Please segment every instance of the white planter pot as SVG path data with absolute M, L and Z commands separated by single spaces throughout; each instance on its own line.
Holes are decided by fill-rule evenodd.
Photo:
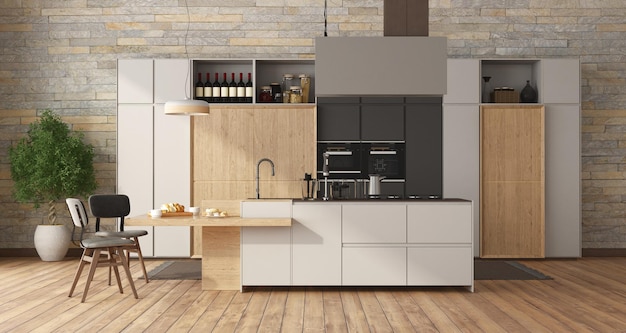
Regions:
M 35 231 L 34 238 L 34 242 L 37 253 L 43 261 L 59 261 L 63 259 L 68 251 L 71 234 L 69 230 L 63 225 L 38 225 Z

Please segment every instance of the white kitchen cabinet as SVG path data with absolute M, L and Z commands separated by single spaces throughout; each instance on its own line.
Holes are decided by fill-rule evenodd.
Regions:
M 473 286 L 473 258 L 471 246 L 432 246 L 430 247 L 409 247 L 407 250 L 407 285 L 420 286 Z
M 153 126 L 153 109 L 151 104 L 122 104 L 118 106 L 117 129 L 117 192 L 129 196 L 131 207 L 130 216 L 144 214 L 152 208 L 153 174 L 152 162 L 153 158 Z M 148 231 L 148 235 L 139 238 L 143 256 L 149 257 L 154 255 L 154 242 L 153 237 L 154 227 L 124 227 L 129 230 L 139 229 Z
M 474 206 L 473 213 L 474 221 L 479 221 L 480 177 L 480 171 L 479 120 L 480 116 L 478 104 L 443 104 L 443 193 L 445 198 L 460 198 L 471 200 Z M 480 235 L 478 225 L 473 230 L 475 253 L 479 253 L 479 239 Z
M 479 73 L 479 60 L 475 59 L 447 59 L 447 89 L 446 93 L 443 97 L 443 104 L 473 104 L 480 103 L 480 83 L 482 80 Z
M 149 104 L 153 103 L 153 63 L 152 59 L 127 59 L 118 61 L 117 104 Z
M 434 205 L 432 204 L 411 204 L 407 206 L 407 243 L 433 244 L 471 244 L 472 239 L 472 207 L 470 202 L 456 202 L 451 204 L 443 203 Z
M 242 285 L 280 285 L 284 286 L 291 285 L 291 227 L 243 227 L 241 231 L 241 271 Z
M 185 99 L 185 77 L 187 70 L 187 60 L 120 59 L 118 63 L 118 113 L 117 117 L 118 129 L 118 165 L 117 192 L 127 194 L 131 201 L 131 216 L 145 214 L 152 208 L 158 208 L 163 203 L 178 202 L 186 206 L 190 204 L 191 159 L 190 154 L 190 117 L 165 116 L 163 112 L 163 104 L 154 104 L 157 100 L 163 102 L 170 99 Z M 144 256 L 173 257 L 189 257 L 191 239 L 189 227 L 150 227 L 148 236 L 141 237 L 140 242 Z M 173 87 L 179 85 L 178 93 Z M 179 72 L 183 72 L 181 81 Z
M 342 214 L 342 243 L 406 243 L 406 205 L 390 203 L 386 204 L 380 204 L 363 203 L 359 204 L 344 204 Z
M 241 227 L 241 271 L 242 285 L 291 285 L 291 242 L 291 227 Z M 263 200 L 253 201 L 249 200 L 241 202 L 241 217 L 248 218 L 292 218 L 292 202 L 288 200 Z
M 293 208 L 292 243 L 292 254 L 293 258 L 292 267 L 292 285 L 341 285 L 342 268 L 341 263 L 342 244 L 341 239 L 341 204 L 294 203 Z
M 342 254 L 343 266 L 342 281 L 342 285 L 349 286 L 368 285 L 372 286 L 393 285 L 406 285 L 406 253 L 406 247 L 380 247 L 376 246 L 364 247 L 343 247 Z
M 564 104 L 580 104 L 580 68 L 579 59 L 573 58 L 565 59 L 541 59 L 542 79 L 542 84 L 541 88 L 544 96 L 542 102 L 545 104 Z

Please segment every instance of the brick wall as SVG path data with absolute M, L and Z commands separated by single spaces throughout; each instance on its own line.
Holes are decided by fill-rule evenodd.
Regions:
M 101 193 L 115 191 L 115 139 L 116 59 L 121 58 L 181 58 L 188 52 L 190 57 L 229 58 L 313 57 L 314 38 L 324 34 L 324 0 L 188 0 L 191 23 L 187 34 L 187 12 L 182 1 L 165 0 L 109 1 L 79 0 L 53 1 L 47 0 L 5 0 L 0 2 L 0 248 L 32 248 L 33 228 L 45 218 L 45 209 L 33 210 L 31 205 L 18 204 L 12 199 L 7 150 L 24 132 L 42 109 L 52 108 L 76 129 L 85 131 L 87 140 L 96 147 L 96 166 Z M 622 199 L 626 193 L 625 165 L 626 159 L 626 3 L 622 0 L 430 0 L 430 35 L 448 37 L 449 57 L 539 57 L 580 56 L 582 68 L 583 117 L 582 121 L 583 237 L 585 248 L 626 248 L 626 223 L 623 216 L 626 209 Z M 383 0 L 328 0 L 328 36 L 383 36 Z M 64 204 L 60 203 L 58 208 L 69 226 Z

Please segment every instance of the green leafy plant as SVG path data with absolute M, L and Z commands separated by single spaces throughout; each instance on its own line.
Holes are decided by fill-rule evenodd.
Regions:
M 72 132 L 66 123 L 57 115 L 50 110 L 45 110 L 38 121 L 31 123 L 26 137 L 22 138 L 17 144 L 9 149 L 9 158 L 11 166 L 11 176 L 15 184 L 13 194 L 17 202 L 32 202 L 37 209 L 42 202 L 49 202 L 48 220 L 49 224 L 55 224 L 56 220 L 55 202 L 67 197 L 80 196 L 86 196 L 93 192 L 97 187 L 93 165 L 94 151 L 92 146 L 83 142 L 83 133 Z

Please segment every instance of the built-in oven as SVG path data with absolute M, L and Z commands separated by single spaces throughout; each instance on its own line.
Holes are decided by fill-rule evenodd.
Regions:
M 376 174 L 384 177 L 387 181 L 392 180 L 405 180 L 405 160 L 406 156 L 405 147 L 405 143 L 398 143 L 390 142 L 382 143 L 374 142 L 372 143 L 362 143 L 363 153 L 363 165 L 365 166 L 364 171 L 369 175 Z
M 324 169 L 328 170 L 327 179 L 352 179 L 363 178 L 361 167 L 361 147 L 360 143 L 354 143 L 345 142 L 341 143 L 318 143 L 317 162 L 317 169 L 318 179 L 324 179 Z

